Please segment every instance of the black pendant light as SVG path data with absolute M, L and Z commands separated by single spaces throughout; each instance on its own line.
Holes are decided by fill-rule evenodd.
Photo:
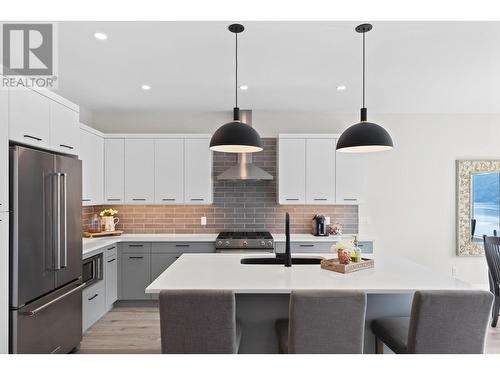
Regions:
M 250 126 L 240 121 L 238 102 L 238 34 L 245 30 L 242 24 L 233 24 L 228 27 L 229 31 L 235 34 L 236 47 L 235 72 L 235 90 L 236 104 L 233 110 L 233 121 L 225 124 L 218 128 L 211 138 L 210 145 L 210 149 L 214 151 L 233 153 L 249 153 L 258 152 L 263 150 L 262 140 L 256 130 Z
M 365 106 L 365 33 L 372 29 L 372 24 L 361 24 L 355 28 L 356 32 L 362 33 L 362 53 L 363 57 L 362 70 L 362 96 L 361 121 L 356 124 L 351 126 L 342 133 L 336 145 L 336 150 L 340 152 L 350 152 L 354 153 L 383 151 L 390 150 L 394 147 L 392 139 L 389 133 L 381 126 L 367 121 L 367 110 Z

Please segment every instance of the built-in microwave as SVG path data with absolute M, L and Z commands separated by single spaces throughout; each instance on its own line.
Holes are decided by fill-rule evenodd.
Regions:
M 103 255 L 102 253 L 83 260 L 82 269 L 82 276 L 83 282 L 87 287 L 103 279 Z

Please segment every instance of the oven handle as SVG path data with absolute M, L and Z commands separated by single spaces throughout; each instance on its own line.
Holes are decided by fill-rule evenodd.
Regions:
M 29 316 L 33 316 L 52 305 L 53 304 L 70 295 L 82 289 L 86 286 L 86 283 L 82 283 L 84 284 L 81 284 L 75 288 L 67 292 L 45 304 L 35 309 L 26 312 L 25 314 Z
M 274 249 L 223 249 L 216 249 L 216 253 L 237 254 L 250 254 L 254 253 L 263 254 L 267 254 L 274 253 Z

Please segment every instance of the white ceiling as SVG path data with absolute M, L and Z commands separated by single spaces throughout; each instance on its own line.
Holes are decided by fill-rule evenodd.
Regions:
M 59 27 L 59 93 L 90 111 L 101 112 L 146 111 L 229 111 L 234 106 L 234 37 L 226 28 L 231 22 L 60 22 Z M 383 113 L 500 113 L 500 22 L 373 22 L 374 28 L 367 36 L 367 105 L 370 112 Z M 309 111 L 337 113 L 355 113 L 360 106 L 361 37 L 353 29 L 359 22 L 243 22 L 246 28 L 239 38 L 240 84 L 248 84 L 249 91 L 240 92 L 240 106 L 258 111 Z M 97 31 L 107 33 L 108 41 L 97 41 L 92 35 Z M 145 93 L 139 87 L 147 82 L 153 88 Z M 335 87 L 342 84 L 348 87 L 344 92 L 338 92 Z

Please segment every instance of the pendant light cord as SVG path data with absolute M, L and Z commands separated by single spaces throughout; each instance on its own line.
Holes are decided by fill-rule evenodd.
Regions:
M 362 107 L 365 108 L 365 34 L 367 33 L 363 32 L 362 35 Z
M 236 104 L 235 106 L 237 109 L 238 105 L 238 33 L 235 33 L 235 92 Z

